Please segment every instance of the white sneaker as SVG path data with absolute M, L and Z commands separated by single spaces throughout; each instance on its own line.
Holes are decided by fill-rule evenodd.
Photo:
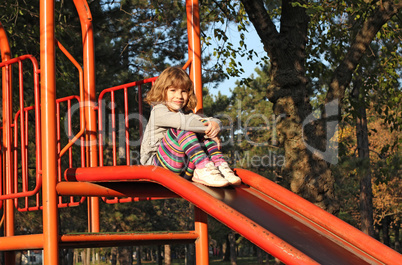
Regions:
M 208 162 L 205 166 L 204 168 L 200 169 L 196 168 L 194 171 L 194 175 L 192 179 L 193 183 L 194 182 L 200 183 L 207 186 L 216 187 L 224 187 L 229 185 L 230 183 L 221 175 L 219 171 L 212 162 Z
M 227 162 L 223 162 L 218 168 L 220 172 L 228 182 L 232 185 L 240 185 L 241 183 L 241 178 L 240 178 L 234 174 L 234 173 L 230 168 Z

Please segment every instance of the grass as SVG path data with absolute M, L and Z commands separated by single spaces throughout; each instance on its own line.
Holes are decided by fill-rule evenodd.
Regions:
M 238 257 L 237 260 L 237 265 L 259 265 L 256 257 Z M 224 262 L 221 260 L 223 259 L 212 258 L 210 260 L 210 264 L 213 265 L 231 265 L 230 261 Z M 183 265 L 185 264 L 184 260 L 180 260 L 174 259 L 171 264 L 174 265 Z M 142 264 L 147 265 L 157 265 L 157 263 L 156 262 L 146 261 L 142 261 Z M 110 263 L 101 262 L 99 263 L 91 263 L 91 265 L 110 265 Z M 138 264 L 136 263 L 138 262 L 134 261 L 133 265 Z M 82 263 L 77 263 L 77 265 L 82 265 Z

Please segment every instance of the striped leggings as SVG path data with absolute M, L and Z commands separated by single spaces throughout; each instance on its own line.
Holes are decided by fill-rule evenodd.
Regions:
M 222 154 L 215 141 L 207 139 L 199 139 L 196 134 L 192 132 L 169 128 L 167 132 L 162 140 L 160 145 L 154 158 L 154 165 L 160 166 L 170 170 L 175 173 L 180 175 L 187 179 L 190 179 L 196 166 L 200 164 L 204 164 L 210 161 L 217 163 L 224 162 Z

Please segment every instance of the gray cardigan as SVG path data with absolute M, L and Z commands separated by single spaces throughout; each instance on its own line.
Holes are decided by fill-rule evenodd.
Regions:
M 175 112 L 171 111 L 163 104 L 158 104 L 152 108 L 149 120 L 144 133 L 141 145 L 141 156 L 140 161 L 142 165 L 153 165 L 153 158 L 157 151 L 162 139 L 169 128 L 191 131 L 197 133 L 205 133 L 207 126 L 203 125 L 202 120 L 209 120 L 217 122 L 221 126 L 220 120 L 213 118 L 205 118 L 193 113 L 185 114 L 181 112 Z

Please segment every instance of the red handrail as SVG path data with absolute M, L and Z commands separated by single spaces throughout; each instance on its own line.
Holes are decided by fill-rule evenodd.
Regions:
M 36 180 L 36 185 L 34 190 L 28 191 L 28 179 L 26 173 L 22 178 L 22 193 L 17 197 L 15 197 L 15 206 L 20 212 L 40 210 L 42 209 L 40 202 L 39 192 L 41 187 L 41 181 Z M 74 99 L 79 105 L 80 99 L 78 96 L 68 96 L 56 100 L 56 116 L 60 118 L 57 119 L 57 142 L 58 152 L 60 152 L 61 146 L 61 127 L 60 123 L 61 117 L 60 104 L 67 103 L 67 114 L 65 118 L 67 119 L 67 136 L 70 140 L 72 137 L 72 127 L 71 118 L 72 120 L 71 104 Z M 18 132 L 18 120 L 21 116 L 21 111 L 18 111 L 15 116 L 12 126 L 14 129 L 14 161 L 17 161 L 18 155 L 18 141 L 19 137 Z M 86 198 L 82 196 L 78 201 L 71 195 L 68 202 L 64 202 L 62 196 L 59 196 L 58 208 L 77 206 L 83 203 Z M 28 112 L 34 110 L 36 106 L 32 106 L 24 108 L 25 118 L 25 143 L 28 143 Z M 17 163 L 14 163 L 14 194 L 18 194 L 18 167 Z M 85 166 L 85 158 L 84 139 L 81 135 L 80 155 L 81 159 L 81 166 Z M 68 149 L 68 167 L 74 167 L 72 145 Z M 58 158 L 58 182 L 62 181 L 62 177 L 61 157 Z M 28 155 L 28 150 L 27 145 L 21 144 L 21 154 L 27 157 Z M 25 206 L 21 207 L 19 202 L 17 199 L 23 197 L 25 200 Z M 28 202 L 28 197 L 32 196 L 36 194 L 35 202 Z M 26 171 L 27 165 L 22 169 Z
M 12 64 L 18 63 L 19 69 L 19 83 L 20 87 L 19 91 L 20 95 L 20 110 L 15 117 L 13 126 L 15 131 L 15 134 L 18 138 L 17 129 L 17 120 L 19 115 L 21 115 L 20 122 L 20 130 L 21 148 L 25 151 L 21 151 L 21 162 L 23 185 L 24 192 L 16 192 L 16 186 L 13 191 L 9 190 L 6 194 L 0 195 L 0 200 L 10 199 L 31 196 L 39 192 L 42 184 L 41 171 L 41 149 L 40 145 L 41 139 L 40 126 L 39 93 L 39 70 L 36 58 L 31 55 L 24 55 L 19 57 L 11 59 L 5 62 L 0 63 L 0 68 L 5 67 L 6 74 L 8 75 L 9 69 Z M 27 113 L 32 108 L 24 106 L 23 74 L 22 63 L 25 60 L 30 60 L 33 66 L 34 80 L 35 124 L 35 140 L 37 144 L 35 149 L 36 161 L 36 185 L 33 191 L 27 190 L 27 163 L 27 151 L 25 143 L 27 139 L 25 120 Z M 16 170 L 14 173 L 14 179 L 17 173 Z M 14 161 L 14 165 L 16 165 L 17 161 Z M 10 183 L 14 182 L 10 179 Z M 11 130 L 11 123 L 10 125 L 10 132 Z
M 13 152 L 14 154 L 14 182 L 13 180 L 15 200 L 14 202 L 16 208 L 20 211 L 36 210 L 39 209 L 38 199 L 36 202 L 36 206 L 28 207 L 28 199 L 30 196 L 37 195 L 37 199 L 41 188 L 42 182 L 40 174 L 40 164 L 36 163 L 35 186 L 33 190 L 29 190 L 28 165 L 27 159 L 29 156 L 28 150 L 29 152 L 28 144 L 29 140 L 28 121 L 28 112 L 34 110 L 35 110 L 35 106 L 30 106 L 22 109 L 22 116 L 20 109 L 16 114 L 12 126 L 14 129 L 14 148 Z M 19 182 L 18 181 L 18 147 L 19 139 L 21 139 L 20 147 L 21 165 L 21 180 L 22 190 L 23 191 L 19 192 L 18 187 Z M 18 198 L 24 198 L 25 202 L 25 207 L 21 208 L 18 202 Z M 39 151 L 36 144 L 35 146 L 35 155 L 36 157 L 40 156 Z M 18 118 L 20 121 L 20 130 L 18 131 Z M 37 129 L 37 123 L 34 128 Z M 20 131 L 20 134 L 19 136 L 18 132 Z
M 104 124 L 105 120 L 104 117 L 105 95 L 110 92 L 111 102 L 111 119 L 112 141 L 113 165 L 117 166 L 116 133 L 115 93 L 115 92 L 123 89 L 124 97 L 124 115 L 125 137 L 126 166 L 131 164 L 129 125 L 128 100 L 128 96 L 127 89 L 129 88 L 138 87 L 137 95 L 139 116 L 140 120 L 143 116 L 142 101 L 143 103 L 142 94 L 142 85 L 150 83 L 153 84 L 157 77 L 156 77 L 146 79 L 117 86 L 105 89 L 101 92 L 98 98 L 98 128 L 99 150 L 99 165 L 104 167 L 104 149 L 103 145 L 105 132 Z M 103 197 L 103 200 L 107 203 L 115 203 L 132 202 L 133 198 L 118 198 L 110 199 Z M 139 123 L 140 142 L 142 138 L 143 128 L 142 120 Z
M 59 157 L 61 157 L 84 133 L 86 128 L 85 121 L 85 114 L 83 109 L 81 105 L 85 101 L 84 96 L 84 74 L 82 68 L 79 64 L 74 58 L 60 42 L 56 40 L 56 43 L 61 51 L 65 54 L 68 59 L 72 62 L 79 72 L 79 91 L 80 95 L 79 99 L 80 109 L 80 130 L 69 142 L 60 152 L 59 150 Z
M 72 167 L 74 165 L 73 154 L 73 145 L 79 137 L 80 139 L 80 160 L 81 166 L 85 166 L 85 156 L 84 137 L 83 133 L 85 130 L 85 123 L 83 123 L 84 115 L 82 109 L 81 102 L 82 98 L 73 95 L 62 98 L 56 100 L 56 116 L 59 118 L 56 120 L 57 146 L 57 151 L 59 152 L 58 163 L 58 182 L 62 181 L 62 164 L 61 143 L 61 126 L 60 122 L 61 118 L 61 104 L 66 103 L 67 105 L 67 113 L 65 122 L 68 128 L 63 128 L 67 131 L 67 135 L 69 142 L 64 148 L 65 150 L 63 154 L 68 153 L 68 167 Z M 76 101 L 79 106 L 80 112 L 80 126 L 81 130 L 73 138 L 72 133 L 72 117 L 73 113 L 71 113 L 72 101 Z M 70 195 L 68 202 L 63 202 L 63 197 L 59 195 L 58 208 L 77 206 L 81 204 L 85 201 L 86 197 L 81 197 L 77 202 L 74 197 Z

